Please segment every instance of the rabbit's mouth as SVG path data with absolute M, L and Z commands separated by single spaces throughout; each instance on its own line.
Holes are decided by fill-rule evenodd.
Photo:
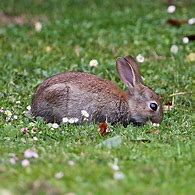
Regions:
M 147 118 L 142 116 L 137 115 L 133 115 L 135 116 L 131 117 L 130 122 L 134 124 L 132 125 L 141 126 L 147 124 L 145 123 L 149 120 L 148 116 Z

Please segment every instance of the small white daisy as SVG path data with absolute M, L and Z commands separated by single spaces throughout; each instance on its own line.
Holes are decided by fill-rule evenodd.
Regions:
M 112 166 L 112 170 L 117 171 L 119 171 L 119 166 L 116 164 L 112 164 L 111 168 Z
M 75 162 L 73 160 L 69 160 L 68 163 L 68 165 L 73 166 L 75 165 Z
M 114 173 L 114 179 L 117 180 L 123 180 L 125 177 L 124 173 L 118 171 Z
M 77 118 L 70 118 L 68 121 L 70 124 L 77 123 L 79 119 Z
M 182 42 L 183 40 L 184 45 L 185 44 L 189 43 L 189 38 L 187 37 L 183 37 Z
M 144 61 L 145 60 L 143 55 L 139 54 L 136 56 L 136 60 L 140 63 L 143 63 Z
M 93 59 L 89 62 L 89 66 L 92 67 L 97 67 L 98 65 L 98 61 L 95 59 Z
M 57 123 L 53 123 L 52 126 L 52 128 L 56 129 L 60 127 L 59 126 Z
M 9 160 L 12 165 L 13 163 L 13 165 L 17 163 L 18 159 L 15 155 L 14 157 L 10 158 L 10 160 Z
M 24 157 L 27 158 L 38 158 L 38 155 L 36 151 L 31 149 L 27 149 L 24 153 Z
M 87 118 L 89 117 L 89 113 L 85 110 L 81 110 L 82 117 L 83 115 L 86 119 Z
M 55 174 L 55 178 L 57 179 L 61 179 L 64 175 L 63 172 L 59 172 Z
M 188 24 L 192 25 L 195 24 L 195 18 L 192 18 L 188 20 Z
M 31 110 L 31 106 L 29 104 L 27 107 L 28 112 L 29 111 Z
M 38 138 L 37 137 L 33 137 L 34 142 L 35 141 L 38 141 Z
M 4 112 L 6 116 L 7 115 L 9 117 L 13 116 L 12 115 L 11 111 L 7 110 Z
M 167 12 L 170 13 L 174 13 L 176 10 L 176 6 L 175 5 L 171 5 L 167 8 Z
M 172 45 L 170 49 L 171 53 L 176 54 L 177 54 L 179 49 L 177 45 Z
M 28 159 L 24 159 L 24 161 L 23 159 L 21 163 L 23 167 L 27 167 L 31 164 L 30 163 Z
M 36 32 L 40 32 L 42 29 L 42 23 L 40 22 L 36 22 L 34 25 L 35 30 Z
M 17 115 L 13 115 L 13 119 L 16 120 L 18 119 L 18 116 Z
M 159 123 L 152 123 L 152 126 L 157 127 L 161 126 L 160 125 Z
M 64 117 L 63 119 L 62 117 L 62 122 L 65 123 L 66 123 L 70 120 L 66 117 Z

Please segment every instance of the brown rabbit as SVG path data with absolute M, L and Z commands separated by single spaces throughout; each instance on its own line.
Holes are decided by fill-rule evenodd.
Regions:
M 31 112 L 34 117 L 38 116 L 43 117 L 45 121 L 53 123 L 54 122 L 61 123 L 64 118 L 76 118 L 76 123 L 81 124 L 87 119 L 82 116 L 83 109 L 90 115 L 87 118 L 88 122 L 102 122 L 106 120 L 112 124 L 121 123 L 125 126 L 131 122 L 138 125 L 145 124 L 149 119 L 154 123 L 160 123 L 163 118 L 163 113 L 161 99 L 155 92 L 143 84 L 142 78 L 139 70 L 139 66 L 132 56 L 126 56 L 126 57 L 117 59 L 116 66 L 121 79 L 128 88 L 127 93 L 118 88 L 115 84 L 108 80 L 103 79 L 91 74 L 79 72 L 69 72 L 58 74 L 47 79 L 38 87 L 32 101 Z

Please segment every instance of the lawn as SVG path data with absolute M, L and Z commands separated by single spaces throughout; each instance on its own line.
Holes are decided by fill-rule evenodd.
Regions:
M 194 0 L 184 1 L 176 1 L 176 12 L 167 14 L 167 1 L 147 1 L 125 0 L 121 1 L 107 0 L 47 0 L 1 0 L 0 5 L 0 133 L 0 194 L 4 195 L 17 194 L 63 194 L 71 195 L 82 194 L 186 194 L 195 194 L 195 158 L 193 116 L 193 94 L 194 84 L 195 42 L 184 43 L 181 38 L 194 34 L 195 25 L 183 24 L 178 27 L 166 23 L 167 19 L 174 18 L 180 20 L 185 20 L 194 17 L 195 9 L 195 4 Z M 56 128 L 52 128 L 40 119 L 35 121 L 25 115 L 31 101 L 31 97 L 35 90 L 37 85 L 50 76 L 60 72 L 71 70 L 89 72 L 118 83 L 121 88 L 126 89 L 117 74 L 115 67 L 115 61 L 117 57 L 131 54 L 132 56 L 143 55 L 145 60 L 141 64 L 141 68 L 146 84 L 164 97 L 164 104 L 171 103 L 171 109 L 166 112 L 163 121 L 159 127 L 155 127 L 150 124 L 140 127 L 130 125 L 126 128 L 119 124 L 111 128 L 112 132 L 105 136 L 100 136 L 98 124 L 93 124 L 80 126 L 63 124 Z M 93 58 L 98 61 L 98 67 L 92 67 L 88 64 Z M 109 139 L 114 139 L 114 145 L 109 147 Z M 102 144 L 107 139 L 107 144 Z

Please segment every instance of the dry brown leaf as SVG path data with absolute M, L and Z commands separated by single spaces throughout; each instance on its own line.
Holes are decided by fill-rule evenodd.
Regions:
M 189 22 L 186 20 L 170 19 L 169 18 L 166 22 L 171 25 L 174 26 L 180 27 L 181 25 L 186 24 Z
M 188 62 L 192 62 L 195 61 L 195 53 L 190 53 L 187 57 L 186 55 L 186 59 Z
M 164 104 L 163 108 L 164 112 L 166 112 L 172 110 L 174 107 L 174 97 L 172 97 L 172 101 L 170 101 Z
M 112 132 L 111 128 L 109 126 L 106 122 L 103 122 L 99 124 L 99 132 L 101 136 L 107 135 L 108 133 Z

